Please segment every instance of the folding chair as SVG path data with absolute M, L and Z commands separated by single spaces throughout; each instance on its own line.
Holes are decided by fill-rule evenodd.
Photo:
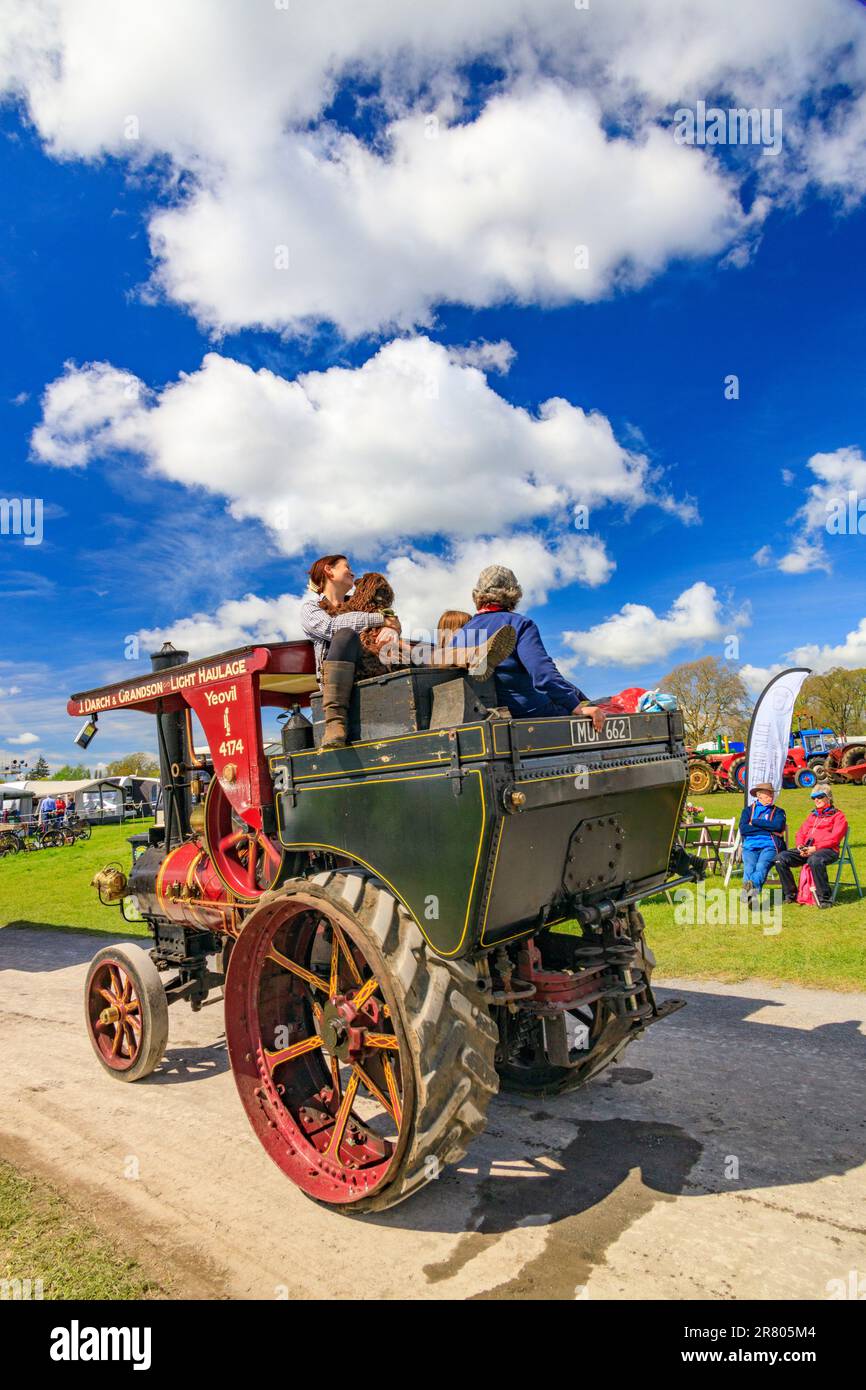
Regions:
M 681 847 L 690 853 L 707 861 L 710 872 L 722 872 L 724 868 L 724 857 L 730 854 L 736 842 L 734 834 L 735 817 L 715 819 L 711 818 L 697 824 L 683 827 L 679 841 Z M 665 890 L 665 896 L 669 904 L 674 904 L 669 890 Z
M 839 858 L 835 866 L 836 872 L 831 884 L 830 902 L 835 904 L 840 886 L 851 886 L 856 887 L 858 898 L 862 898 L 864 895 L 850 849 L 849 843 L 850 829 L 846 834 L 840 848 Z M 846 864 L 850 867 L 854 882 L 850 884 L 842 884 L 842 873 Z M 818 900 L 817 891 L 813 885 L 812 892 L 813 900 L 817 904 Z
M 724 876 L 724 888 L 728 888 L 731 877 L 737 864 L 742 864 L 742 840 L 741 833 L 738 828 L 731 845 L 722 847 L 721 852 L 728 860 Z

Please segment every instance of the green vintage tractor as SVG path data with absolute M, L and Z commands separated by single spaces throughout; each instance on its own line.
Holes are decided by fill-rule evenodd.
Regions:
M 679 713 L 610 716 L 600 732 L 583 718 L 513 719 L 497 705 L 495 683 L 474 683 L 455 670 L 414 668 L 357 684 L 348 747 L 321 752 L 321 712 L 308 642 L 246 648 L 194 663 L 168 646 L 155 656 L 152 675 L 72 697 L 69 712 L 94 720 L 110 709 L 140 709 L 157 715 L 164 822 L 133 838 L 133 869 L 110 866 L 96 879 L 102 899 L 146 919 L 154 940 L 150 951 L 114 944 L 96 953 L 86 985 L 85 1020 L 97 1059 L 118 1080 L 140 1080 L 160 1063 L 168 1037 L 168 1005 L 183 998 L 199 1009 L 210 990 L 224 986 L 227 1045 L 242 1105 L 266 1152 L 304 1192 L 324 1203 L 359 1212 L 386 1208 L 415 1192 L 466 1152 L 500 1086 L 536 1096 L 568 1091 L 596 1075 L 678 1002 L 659 1007 L 650 986 L 653 963 L 638 906 L 642 897 L 700 874 L 676 844 L 687 762 Z M 276 750 L 265 753 L 261 707 L 291 712 Z M 210 755 L 196 754 L 192 715 L 202 727 Z M 311 703 L 312 723 L 299 714 Z

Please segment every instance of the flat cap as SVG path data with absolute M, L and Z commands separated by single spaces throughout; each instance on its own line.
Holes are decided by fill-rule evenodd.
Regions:
M 476 592 L 484 592 L 494 589 L 521 589 L 515 573 L 509 568 L 495 563 L 485 567 L 479 575 L 475 588 Z

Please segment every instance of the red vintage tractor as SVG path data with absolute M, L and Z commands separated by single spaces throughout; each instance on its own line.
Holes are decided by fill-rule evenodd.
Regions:
M 723 791 L 740 792 L 745 790 L 747 770 L 747 758 L 744 752 L 722 753 L 696 753 L 689 750 L 689 795 L 695 797 Z M 783 769 L 783 785 L 805 789 L 814 787 L 821 778 L 821 769 L 812 765 L 808 760 L 801 747 L 795 746 L 789 749 Z M 866 774 L 866 764 L 862 771 Z
M 862 785 L 866 782 L 866 743 L 855 741 L 840 744 L 829 752 L 825 762 L 825 771 L 828 780 L 835 783 L 844 783 Z
M 104 711 L 139 710 L 156 715 L 164 820 L 132 838 L 133 868 L 109 864 L 95 879 L 102 900 L 147 921 L 152 949 L 113 943 L 96 952 L 85 983 L 85 1022 L 96 1058 L 112 1079 L 138 1081 L 159 1065 L 168 1038 L 168 1006 L 184 998 L 197 1010 L 214 988 L 224 987 L 227 1048 L 242 1105 L 266 1152 L 306 1194 L 352 1212 L 386 1208 L 410 1195 L 463 1155 L 499 1086 L 541 1097 L 582 1085 L 617 1058 L 630 1041 L 681 1003 L 657 1004 L 650 984 L 653 961 L 638 908 L 642 896 L 701 877 L 703 869 L 676 842 L 687 776 L 679 712 L 609 716 L 600 731 L 583 718 L 512 719 L 498 704 L 494 682 L 472 682 L 457 670 L 413 668 L 357 683 L 350 712 L 350 745 L 326 751 L 310 643 L 253 646 L 192 663 L 168 645 L 154 657 L 152 674 L 71 697 L 68 712 L 88 718 L 85 740 Z M 265 753 L 262 707 L 294 711 L 274 752 Z M 191 716 L 200 722 L 210 753 L 196 755 Z M 312 726 L 296 707 L 312 705 Z
M 732 791 L 740 788 L 745 774 L 745 754 L 741 751 L 721 752 L 688 750 L 689 785 L 689 796 L 703 796 L 718 791 Z

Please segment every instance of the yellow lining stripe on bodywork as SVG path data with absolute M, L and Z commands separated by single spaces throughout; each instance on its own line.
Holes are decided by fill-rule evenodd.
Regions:
M 497 863 L 507 817 L 503 816 L 495 849 L 490 881 L 480 933 L 479 944 L 485 945 L 484 939 L 489 908 L 494 888 Z
M 686 765 L 686 777 L 684 782 L 682 794 L 679 803 L 677 816 L 674 827 L 669 846 L 668 859 L 669 864 L 673 846 L 679 824 L 683 806 L 688 790 L 688 771 Z
M 481 805 L 481 825 L 472 876 L 470 884 L 462 933 L 456 946 L 451 951 L 444 951 L 437 947 L 428 935 L 405 898 L 382 872 L 360 856 L 345 848 L 319 842 L 304 841 L 287 843 L 280 840 L 284 850 L 320 849 L 332 852 L 357 862 L 381 879 L 406 909 L 427 942 L 436 953 L 444 958 L 456 955 L 464 943 L 468 930 L 470 914 L 486 827 L 486 801 L 482 769 L 466 769 L 466 776 L 474 774 L 478 777 Z M 432 778 L 443 779 L 446 773 L 426 773 L 418 777 L 381 777 L 346 783 L 339 787 L 296 787 L 296 793 L 302 792 L 306 793 L 341 790 L 345 787 L 366 786 L 374 782 L 392 782 L 406 780 L 418 781 Z
M 498 939 L 494 942 L 488 942 L 485 938 L 487 919 L 495 883 L 495 875 L 498 858 L 507 817 L 502 819 L 495 851 L 493 865 L 479 940 L 480 946 L 501 944 L 527 934 L 532 928 L 516 933 L 514 936 Z M 521 782 L 516 780 L 514 786 L 529 786 L 534 782 L 553 780 L 574 780 L 574 773 L 525 779 Z M 688 787 L 687 778 L 678 805 L 677 814 L 669 846 L 668 859 L 669 863 L 683 803 Z M 624 770 L 616 767 L 605 767 L 597 769 L 587 769 L 587 776 L 598 775 L 604 772 Z M 655 763 L 643 762 L 631 762 L 625 765 L 629 769 L 636 767 L 655 766 Z M 568 919 L 561 918 L 545 924 L 546 928 Z M 683 761 L 680 759 L 671 759 L 671 761 Z M 535 809 L 546 809 L 542 807 Z
M 294 759 L 306 757 L 323 756 L 321 749 L 315 748 L 296 753 L 271 755 L 268 760 L 269 768 L 273 772 L 273 764 L 288 757 L 293 759 L 293 779 L 313 780 L 326 777 L 349 776 L 378 769 L 376 765 L 362 765 L 348 770 L 343 768 L 328 772 L 294 772 Z M 448 730 L 435 730 L 345 745 L 353 749 L 359 748 L 382 747 L 399 741 L 429 737 L 447 738 Z M 441 753 L 434 757 L 413 759 L 408 762 L 383 765 L 385 770 L 390 771 L 415 766 L 440 765 L 451 759 L 451 754 L 448 746 L 443 746 Z M 479 731 L 481 735 L 481 751 L 472 753 L 461 753 L 461 762 L 487 757 L 485 725 L 459 727 L 459 733 Z

